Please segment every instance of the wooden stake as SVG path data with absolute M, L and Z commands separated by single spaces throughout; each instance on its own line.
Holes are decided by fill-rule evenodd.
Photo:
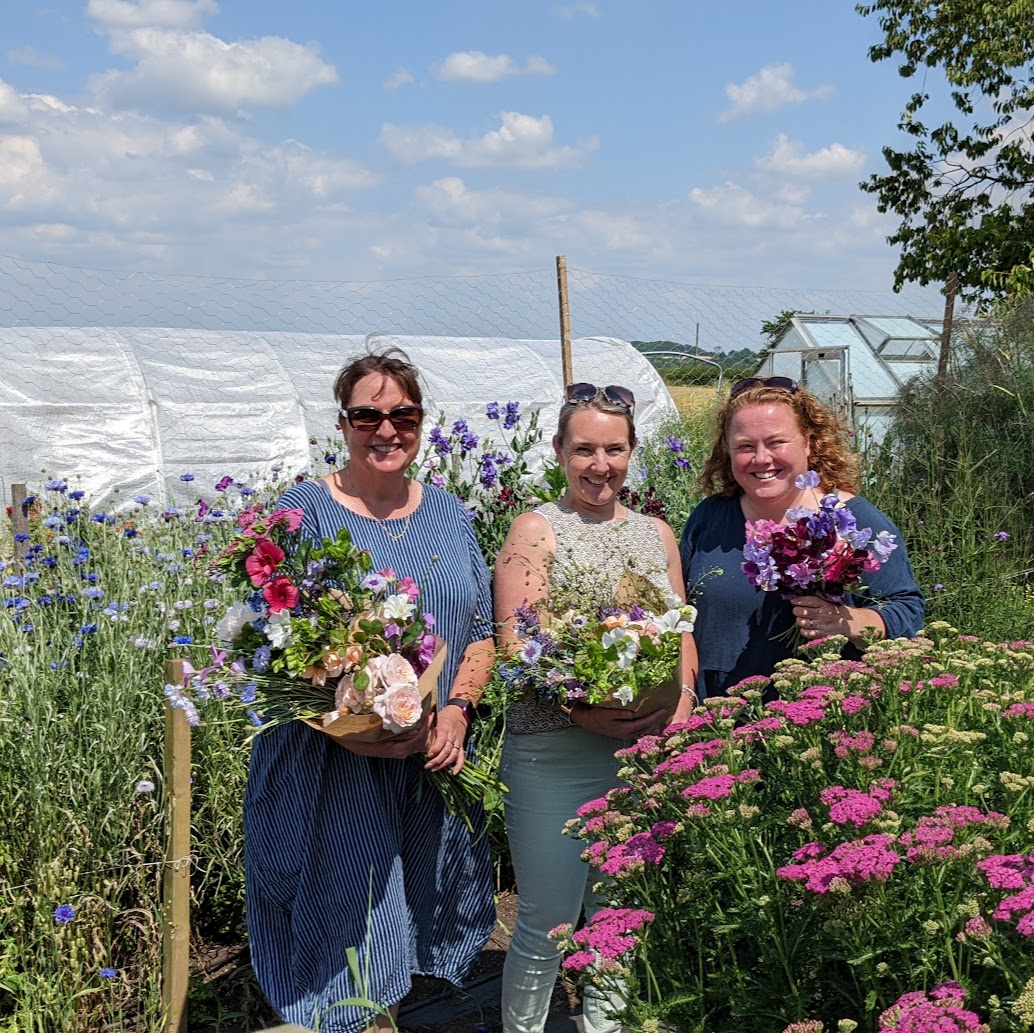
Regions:
M 12 517 L 13 555 L 16 562 L 21 566 L 27 553 L 28 541 L 18 541 L 16 536 L 28 534 L 28 522 L 24 504 L 27 494 L 27 488 L 25 483 L 14 483 L 11 488 L 12 508 Z
M 946 378 L 950 351 L 950 342 L 952 333 L 954 308 L 958 287 L 958 273 L 954 271 L 949 274 L 948 282 L 945 293 L 945 302 L 936 380 L 939 385 L 943 385 Z
M 563 383 L 565 387 L 573 382 L 573 373 L 570 340 L 570 324 L 566 261 L 566 256 L 557 256 L 556 261 L 559 310 L 561 352 Z
M 191 733 L 184 711 L 165 705 L 164 769 L 166 850 L 163 886 L 163 956 L 162 1001 L 166 1033 L 186 1033 L 189 978 L 190 898 L 190 803 Z M 183 660 L 168 660 L 165 664 L 165 683 L 179 686 L 183 684 Z

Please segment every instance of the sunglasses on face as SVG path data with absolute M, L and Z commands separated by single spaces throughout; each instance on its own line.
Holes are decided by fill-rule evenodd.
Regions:
M 787 391 L 791 394 L 795 394 L 799 389 L 798 383 L 791 378 L 780 376 L 770 377 L 750 377 L 739 380 L 730 388 L 729 399 L 734 398 L 739 394 L 755 386 L 763 386 Z
M 389 412 L 370 406 L 358 406 L 345 408 L 342 412 L 353 429 L 361 431 L 374 431 L 379 429 L 384 420 L 388 420 L 396 431 L 412 431 L 418 429 L 423 416 L 423 408 L 415 405 L 394 406 Z
M 589 401 L 602 394 L 607 401 L 630 411 L 634 409 L 635 399 L 633 392 L 625 387 L 617 385 L 610 385 L 601 387 L 585 382 L 569 384 L 565 390 L 565 402 L 570 403 Z

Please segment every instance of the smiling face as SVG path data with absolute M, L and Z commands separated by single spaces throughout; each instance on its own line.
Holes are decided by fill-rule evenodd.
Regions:
M 567 477 L 568 490 L 565 502 L 572 508 L 608 520 L 626 476 L 632 449 L 629 437 L 629 420 L 623 415 L 586 408 L 574 412 L 567 423 L 563 441 L 554 439 L 554 449 Z
M 398 430 L 386 418 L 372 431 L 353 429 L 342 414 L 338 424 L 349 450 L 349 468 L 353 476 L 360 479 L 371 476 L 402 475 L 416 458 L 420 445 L 420 427 L 410 430 Z M 418 404 L 391 378 L 379 372 L 365 375 L 355 383 L 347 401 L 347 407 L 371 406 L 384 412 L 399 406 Z
M 810 453 L 808 442 L 797 422 L 794 412 L 787 404 L 767 403 L 748 406 L 733 413 L 728 423 L 727 442 L 734 479 L 759 513 L 773 519 L 781 519 L 786 509 L 798 503 L 803 494 L 795 485 L 796 477 L 807 472 Z

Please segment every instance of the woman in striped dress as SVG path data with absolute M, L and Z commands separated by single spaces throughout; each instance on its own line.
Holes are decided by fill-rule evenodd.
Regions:
M 356 358 L 339 373 L 335 386 L 349 465 L 324 478 L 295 485 L 280 499 L 280 506 L 304 509 L 303 533 L 317 541 L 347 527 L 355 542 L 369 550 L 375 566 L 413 577 L 422 588 L 421 606 L 436 617 L 435 631 L 448 644 L 447 665 L 439 681 L 439 710 L 417 729 L 384 742 L 342 745 L 297 721 L 274 729 L 256 738 L 244 803 L 247 911 L 252 962 L 260 984 L 283 1020 L 331 1033 L 390 1028 L 386 1017 L 372 1021 L 368 1010 L 336 1002 L 364 995 L 394 1014 L 417 973 L 460 983 L 481 951 L 495 923 L 488 841 L 445 813 L 440 796 L 423 782 L 422 766 L 458 772 L 464 763 L 466 733 L 493 659 L 490 579 L 466 513 L 455 496 L 405 477 L 421 443 L 422 394 L 416 370 L 398 350 Z M 348 947 L 358 948 L 362 986 L 354 984 L 345 958 Z

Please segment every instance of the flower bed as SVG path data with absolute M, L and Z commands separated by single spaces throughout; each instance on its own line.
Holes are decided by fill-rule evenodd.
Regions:
M 580 931 L 559 930 L 568 969 L 620 988 L 630 1030 L 747 1031 L 894 1030 L 1027 1029 L 1034 1020 L 1034 724 L 1034 643 L 986 644 L 939 624 L 928 638 L 877 643 L 858 663 L 838 659 L 835 639 L 818 645 L 815 660 L 786 660 L 775 677 L 782 699 L 762 704 L 760 679 L 740 683 L 738 695 L 710 701 L 685 724 L 624 750 L 626 785 L 583 807 L 568 829 L 586 843 L 585 854 L 607 877 L 612 907 Z

